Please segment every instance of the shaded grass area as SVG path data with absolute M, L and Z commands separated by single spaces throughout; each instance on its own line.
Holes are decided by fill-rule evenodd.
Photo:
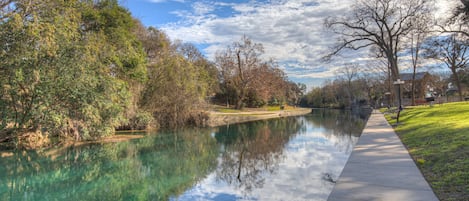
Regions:
M 427 180 L 430 184 L 440 200 L 469 200 L 469 102 L 459 102 L 432 106 L 434 107 L 424 106 L 410 107 L 403 110 L 400 116 L 400 124 L 394 129 L 397 133 Z M 396 114 L 384 112 L 387 119 L 392 126 L 397 121 L 391 117 Z

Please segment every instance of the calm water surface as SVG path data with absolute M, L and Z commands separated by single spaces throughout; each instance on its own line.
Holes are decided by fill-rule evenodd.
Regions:
M 318 111 L 313 114 L 300 117 L 284 118 L 219 127 L 214 129 L 192 129 L 169 133 L 151 134 L 144 138 L 127 142 L 100 144 L 35 152 L 22 151 L 0 156 L 0 200 L 326 200 L 343 168 L 365 124 L 365 119 L 340 111 L 326 110 Z

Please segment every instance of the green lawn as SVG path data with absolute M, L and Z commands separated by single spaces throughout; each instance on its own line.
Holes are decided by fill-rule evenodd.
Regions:
M 402 141 L 407 147 L 414 160 L 437 195 L 442 200 L 469 200 L 469 102 L 460 102 L 438 105 L 434 105 L 433 107 L 425 106 L 412 107 L 404 109 L 401 113 L 400 118 L 400 124 L 395 129 Z M 390 124 L 395 124 L 396 120 L 391 118 L 394 114 L 385 114 Z
M 219 106 L 215 108 L 215 112 L 216 111 L 224 113 L 238 113 L 244 111 L 244 112 L 259 111 L 269 111 L 273 112 L 275 111 L 279 111 L 283 110 L 279 107 L 281 106 L 266 106 L 259 108 L 245 108 L 242 110 L 238 110 L 230 108 L 220 107 Z M 295 108 L 291 106 L 284 106 L 284 110 L 295 110 Z

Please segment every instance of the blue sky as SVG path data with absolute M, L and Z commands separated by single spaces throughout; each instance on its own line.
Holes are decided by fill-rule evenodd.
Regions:
M 347 63 L 357 63 L 366 64 L 369 60 L 367 50 L 343 53 L 342 56 L 329 63 L 321 63 L 321 58 L 335 42 L 335 36 L 323 29 L 324 18 L 328 16 L 339 16 L 348 12 L 354 1 L 350 0 L 245 0 L 238 1 L 226 0 L 221 1 L 205 0 L 198 1 L 188 0 L 121 0 L 121 4 L 129 9 L 133 16 L 141 20 L 144 25 L 156 27 L 165 31 L 171 39 L 194 43 L 207 58 L 212 60 L 216 51 L 225 49 L 227 45 L 239 40 L 244 34 L 257 43 L 262 43 L 265 50 L 264 59 L 274 58 L 292 81 L 305 83 L 310 87 L 321 85 L 324 80 L 332 79 L 340 67 Z M 447 0 L 439 0 L 446 3 L 439 3 L 437 7 L 447 7 Z

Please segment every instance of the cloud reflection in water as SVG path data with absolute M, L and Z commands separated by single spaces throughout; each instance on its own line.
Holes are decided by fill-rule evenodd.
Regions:
M 194 187 L 183 194 L 176 200 L 326 200 L 341 172 L 363 128 L 366 121 L 338 111 L 324 111 L 310 116 L 265 121 L 221 127 L 215 135 L 218 142 L 223 144 L 223 150 L 219 157 L 219 162 L 217 170 L 209 175 Z

